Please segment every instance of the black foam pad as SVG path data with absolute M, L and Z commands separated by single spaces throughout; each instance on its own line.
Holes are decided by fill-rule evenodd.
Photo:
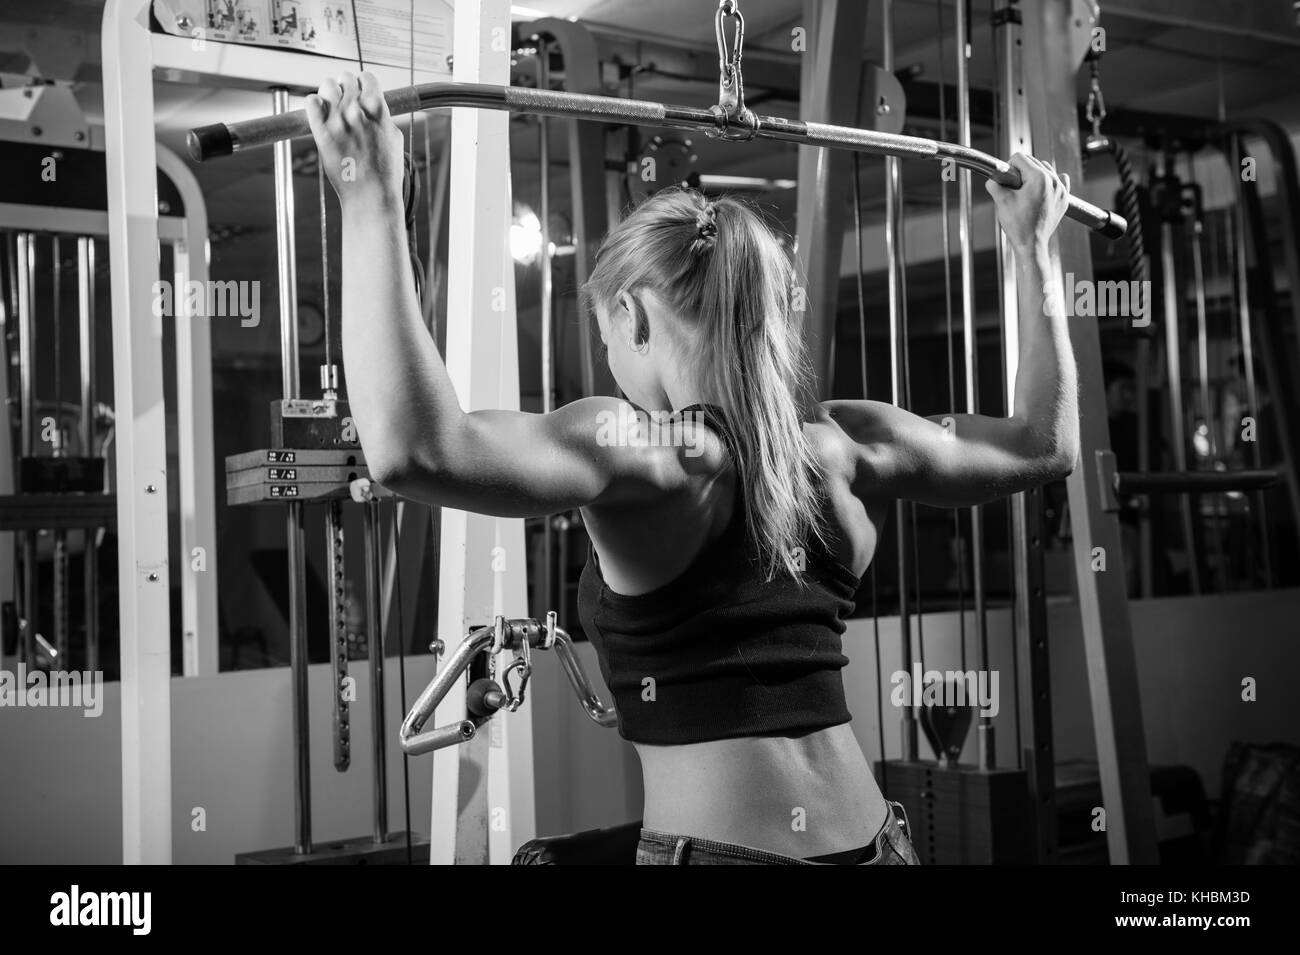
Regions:
M 520 847 L 512 861 L 513 865 L 634 865 L 643 821 L 638 821 L 602 829 L 595 829 L 573 834 L 533 839 Z

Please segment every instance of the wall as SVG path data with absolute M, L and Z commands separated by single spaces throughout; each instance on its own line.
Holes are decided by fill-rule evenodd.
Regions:
M 1223 760 L 1232 740 L 1300 743 L 1300 704 L 1284 681 L 1300 667 L 1300 589 L 1196 597 L 1177 597 L 1130 601 L 1130 609 L 1149 763 L 1184 764 L 1197 769 L 1211 797 L 1219 793 Z M 1061 600 L 1049 606 L 1053 733 L 1057 761 L 1097 758 L 1078 605 Z M 852 662 L 845 672 L 849 704 L 859 742 L 872 759 L 879 755 L 871 620 L 853 620 L 844 643 Z M 1001 670 L 1002 708 L 994 722 L 999 766 L 1015 765 L 1015 695 L 1013 687 L 1009 612 L 1002 610 L 989 614 L 991 667 Z M 924 621 L 927 669 L 958 668 L 957 614 L 928 614 Z M 881 619 L 883 670 L 887 676 L 900 666 L 897 618 Z M 889 705 L 889 683 L 885 683 L 885 749 L 892 759 L 900 753 L 901 711 Z M 1257 678 L 1257 702 L 1243 703 L 1241 681 L 1246 675 Z M 963 752 L 963 762 L 975 762 L 975 733 L 972 729 Z M 967 640 L 973 649 L 973 626 L 967 614 Z M 922 736 L 922 757 L 933 758 Z M 975 666 L 972 652 L 967 666 Z
M 236 853 L 291 845 L 294 840 L 289 670 L 284 667 L 172 680 L 173 859 L 177 863 L 232 864 Z M 121 857 L 120 683 L 104 685 L 105 703 L 101 717 L 90 720 L 71 708 L 4 708 L 0 718 L 0 864 L 120 864 Z M 310 667 L 313 840 L 319 842 L 371 833 L 372 814 L 369 706 L 364 701 L 352 708 L 353 759 L 346 774 L 333 769 L 328 665 Z M 388 797 L 390 830 L 404 829 L 402 760 L 396 742 L 401 720 L 397 659 L 389 659 L 387 666 Z M 412 830 L 427 833 L 430 802 L 430 755 L 410 760 Z M 430 656 L 407 659 L 407 698 L 412 702 L 433 673 Z M 369 665 L 359 660 L 350 665 L 361 695 L 369 680 Z M 191 831 L 191 812 L 197 806 L 206 810 L 206 832 Z

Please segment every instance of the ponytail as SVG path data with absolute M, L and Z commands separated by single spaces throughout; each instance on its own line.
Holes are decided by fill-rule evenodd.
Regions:
M 748 207 L 726 198 L 714 203 L 717 222 L 716 240 L 704 273 L 698 314 L 706 340 L 715 351 L 702 371 L 707 395 L 722 410 L 732 432 L 732 444 L 744 489 L 748 530 L 759 549 L 766 578 L 796 570 L 796 549 L 806 546 L 808 536 L 823 537 L 821 510 L 823 476 L 820 464 L 803 432 L 803 406 L 808 378 L 800 331 L 790 312 L 793 272 L 778 240 Z
M 749 205 L 730 196 L 711 201 L 689 189 L 668 189 L 646 201 L 607 236 L 585 291 L 591 299 L 611 305 L 624 290 L 645 286 L 656 289 L 687 322 L 694 322 L 699 338 L 695 369 L 704 402 L 720 407 L 730 432 L 728 441 L 744 494 L 747 528 L 767 580 L 784 571 L 798 579 L 798 551 L 814 539 L 825 541 L 822 468 L 803 431 L 804 404 L 811 392 L 810 375 L 799 325 L 791 313 L 794 272 L 790 256 L 772 231 Z

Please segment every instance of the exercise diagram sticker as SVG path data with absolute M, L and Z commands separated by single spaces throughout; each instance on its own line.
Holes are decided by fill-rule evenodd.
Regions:
M 449 74 L 448 58 L 451 52 L 452 7 L 443 0 L 421 0 L 413 6 L 404 0 L 323 0 L 153 0 L 153 10 L 158 22 L 168 34 L 191 39 L 196 52 L 208 52 L 202 44 L 242 44 L 310 52 L 357 61 L 359 55 L 366 63 L 408 69 L 412 67 L 423 74 Z M 357 19 L 353 22 L 354 5 Z

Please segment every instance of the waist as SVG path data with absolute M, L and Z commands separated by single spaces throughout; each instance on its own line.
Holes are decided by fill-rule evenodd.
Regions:
M 642 766 L 645 791 L 644 827 L 652 830 L 690 834 L 703 839 L 738 844 L 801 858 L 850 849 L 864 845 L 880 831 L 889 811 L 851 728 L 845 723 L 798 736 L 744 737 L 672 746 L 635 744 Z

